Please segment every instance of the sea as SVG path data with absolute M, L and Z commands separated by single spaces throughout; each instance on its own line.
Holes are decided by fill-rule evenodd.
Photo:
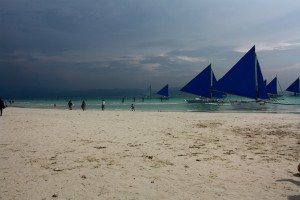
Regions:
M 143 97 L 115 97 L 117 96 L 109 97 L 109 96 L 93 98 L 76 97 L 70 98 L 38 98 L 32 99 L 28 98 L 18 99 L 4 99 L 6 105 L 15 107 L 30 108 L 58 109 L 63 110 L 68 110 L 68 101 L 72 99 L 73 106 L 73 110 L 81 110 L 81 104 L 84 99 L 86 103 L 86 110 L 101 110 L 102 101 L 105 100 L 105 110 L 112 111 L 131 111 L 131 105 L 133 104 L 136 111 L 180 112 L 266 112 L 295 113 L 300 114 L 300 96 L 287 95 L 267 101 L 266 103 L 255 103 L 255 101 L 250 99 L 233 96 L 228 96 L 224 99 L 220 99 L 216 102 L 189 103 L 185 100 L 190 100 L 194 98 L 192 95 L 180 96 L 165 98 L 161 98 L 157 96 L 151 98 Z

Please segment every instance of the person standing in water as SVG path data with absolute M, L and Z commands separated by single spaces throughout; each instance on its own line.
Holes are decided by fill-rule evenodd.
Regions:
M 102 103 L 102 111 L 104 111 L 105 107 L 105 100 L 103 98 Z
M 133 104 L 131 104 L 131 107 L 132 111 L 135 111 L 135 108 Z
M 86 105 L 85 100 L 83 100 L 81 106 L 82 110 L 85 111 L 86 109 Z
M 73 104 L 71 100 L 69 100 L 68 104 L 69 110 L 72 110 Z

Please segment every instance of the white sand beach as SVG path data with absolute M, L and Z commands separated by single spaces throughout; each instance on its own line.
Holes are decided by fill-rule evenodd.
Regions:
M 53 199 L 195 199 L 282 199 L 290 200 L 300 199 L 300 178 L 297 168 L 300 161 L 300 114 L 256 113 L 155 112 L 108 111 L 90 110 L 91 111 L 12 108 L 4 109 L 3 115 L 0 119 L 0 199 L 36 199 L 40 200 Z

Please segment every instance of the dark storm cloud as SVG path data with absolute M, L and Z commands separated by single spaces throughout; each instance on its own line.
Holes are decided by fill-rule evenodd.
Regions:
M 0 89 L 33 88 L 38 86 L 42 88 L 88 89 L 107 88 L 143 88 L 150 84 L 157 88 L 167 82 L 174 86 L 182 86 L 210 63 L 219 79 L 244 53 L 248 49 L 255 45 L 263 69 L 268 79 L 278 73 L 282 73 L 282 69 L 288 69 L 284 75 L 285 82 L 289 82 L 289 77 L 299 73 L 300 29 L 298 25 L 300 3 L 293 1 L 253 1 L 250 10 L 244 1 L 199 1 L 189 0 L 185 1 L 121 0 L 85 0 L 53 0 L 49 1 L 35 0 L 2 0 L 0 8 L 0 67 L 1 73 L 6 75 L 0 79 Z

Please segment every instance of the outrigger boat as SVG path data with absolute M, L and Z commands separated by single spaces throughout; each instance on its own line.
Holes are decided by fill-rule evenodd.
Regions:
M 223 93 L 235 95 L 248 98 L 250 99 L 254 99 L 254 101 L 231 101 L 232 104 L 239 105 L 244 105 L 249 108 L 256 107 L 260 107 L 266 103 L 269 98 L 266 86 L 257 57 L 255 50 L 255 45 L 225 74 L 216 84 L 215 83 L 212 87 L 214 91 L 223 92 Z
M 286 90 L 286 91 L 293 92 L 295 96 L 299 94 L 300 94 L 300 80 L 298 77 Z
M 152 95 L 151 84 L 145 91 L 143 94 L 143 97 L 146 98 L 151 99 L 152 97 Z
M 270 98 L 277 98 L 283 96 L 283 93 L 280 85 L 278 81 L 277 76 L 266 86 L 267 88 L 267 94 L 268 94 Z M 279 87 L 281 92 L 279 94 L 278 89 L 278 85 Z
M 168 99 L 169 95 L 169 86 L 167 83 L 162 89 L 157 92 L 157 94 L 161 95 L 160 100 L 161 98 L 161 102 L 163 99 Z
M 212 91 L 212 87 L 217 81 L 211 67 L 210 63 L 208 66 L 189 82 L 182 88 L 181 87 L 181 91 L 191 94 L 199 96 L 197 98 L 189 100 L 185 100 L 186 102 L 191 103 L 218 103 L 220 102 L 218 98 L 222 98 L 223 97 L 223 93 L 222 92 Z

